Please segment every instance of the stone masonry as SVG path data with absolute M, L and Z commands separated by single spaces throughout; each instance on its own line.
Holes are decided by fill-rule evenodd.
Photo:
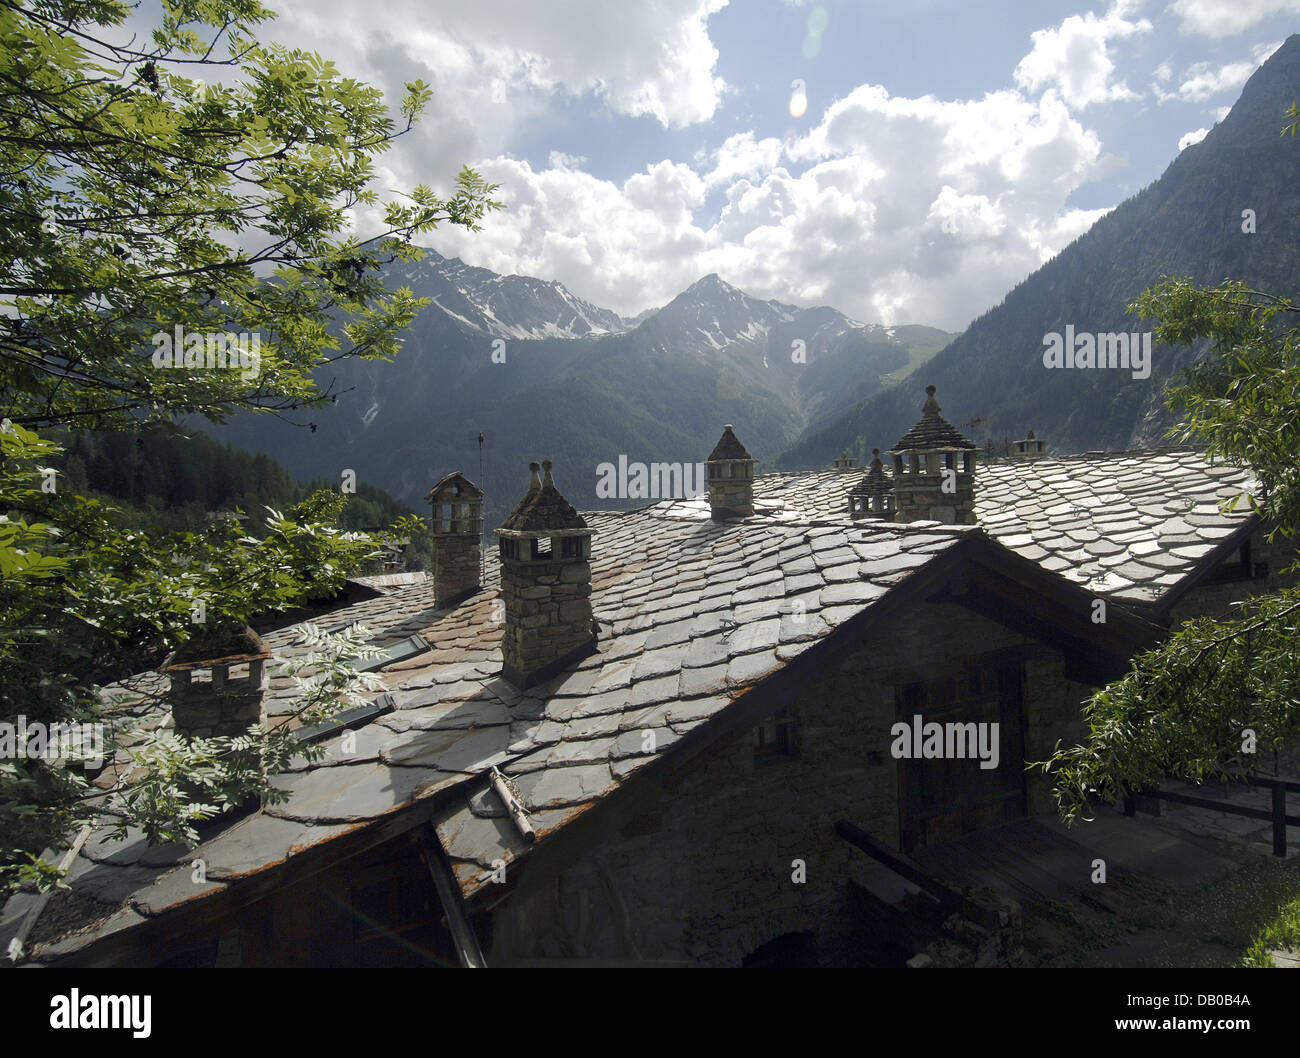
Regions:
M 894 494 L 894 520 L 901 522 L 932 520 L 947 524 L 976 524 L 974 485 L 975 477 L 976 445 L 964 436 L 942 417 L 935 395 L 937 389 L 931 385 L 926 388 L 927 397 L 921 418 L 888 452 L 894 462 L 893 490 Z
M 941 453 L 928 453 L 923 456 L 918 468 L 894 476 L 895 520 L 902 522 L 921 520 L 933 520 L 948 524 L 976 524 L 973 484 L 974 476 L 958 469 L 945 476 Z M 945 483 L 949 483 L 949 491 L 945 491 Z
M 531 488 L 498 530 L 501 559 L 501 595 L 505 610 L 502 642 L 503 676 L 520 689 L 535 685 L 595 649 L 595 629 L 591 605 L 591 529 L 559 492 L 552 477 L 552 462 L 531 463 Z
M 435 604 L 439 608 L 453 604 L 479 588 L 481 558 L 477 535 L 466 540 L 453 536 L 442 536 L 434 538 L 433 551 L 434 568 L 433 573 Z
M 590 565 L 585 557 L 565 560 L 520 562 L 502 561 L 501 590 L 505 605 L 505 624 L 502 646 L 504 676 L 521 689 L 536 683 L 552 665 L 577 657 L 575 653 L 593 644 Z
M 755 755 L 753 728 L 737 733 L 669 775 L 644 783 L 636 796 L 601 807 L 575 852 L 563 835 L 535 851 L 523 869 L 521 888 L 493 914 L 489 963 L 514 959 L 583 957 L 684 961 L 700 965 L 735 966 L 760 945 L 784 934 L 808 930 L 829 938 L 853 912 L 846 879 L 865 855 L 835 834 L 837 819 L 853 821 L 893 848 L 899 848 L 899 763 L 890 756 L 890 728 L 896 718 L 896 685 L 959 670 L 963 657 L 1028 644 L 1028 640 L 956 605 L 923 604 L 892 626 L 887 637 L 872 638 L 805 688 L 790 706 L 799 728 L 799 753 L 792 758 L 760 763 Z M 1032 760 L 1048 756 L 1056 739 L 1079 731 L 1079 702 L 1089 689 L 1064 679 L 1061 656 L 1048 651 L 1025 665 L 1026 755 Z M 1029 812 L 1052 811 L 1047 789 L 1030 779 Z M 797 859 L 806 865 L 806 882 L 792 881 Z M 1023 768 L 1023 762 L 1005 760 L 1001 766 Z
M 716 521 L 748 517 L 754 513 L 753 496 L 753 469 L 756 462 L 735 435 L 732 425 L 726 425 L 722 436 L 706 462 L 708 493 L 712 516 Z
M 266 681 L 262 663 L 256 660 L 251 666 L 253 673 L 239 678 L 226 677 L 211 681 L 178 680 L 174 675 L 170 697 L 175 729 L 178 734 L 191 738 L 234 737 L 246 734 L 250 725 L 260 721 Z
M 431 504 L 433 539 L 433 578 L 435 607 L 442 608 L 456 604 L 480 588 L 482 559 L 480 539 L 481 529 L 482 491 L 459 472 L 446 476 L 432 488 L 427 498 Z

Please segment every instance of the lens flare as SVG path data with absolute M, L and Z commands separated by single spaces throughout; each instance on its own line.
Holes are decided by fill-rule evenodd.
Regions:
M 820 53 L 822 45 L 822 38 L 829 24 L 829 14 L 823 6 L 819 5 L 812 9 L 809 15 L 806 28 L 806 33 L 802 46 L 802 52 L 805 58 L 810 59 L 814 58 Z
M 807 99 L 805 82 L 801 79 L 795 79 L 791 84 L 792 92 L 789 104 L 789 113 L 794 118 L 801 118 L 807 112 Z

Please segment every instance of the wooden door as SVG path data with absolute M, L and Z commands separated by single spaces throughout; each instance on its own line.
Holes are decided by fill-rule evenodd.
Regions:
M 923 723 L 998 724 L 998 766 L 981 769 L 979 758 L 899 759 L 900 834 L 904 852 L 921 845 L 937 844 L 1026 814 L 1023 695 L 1023 671 L 1019 662 L 975 661 L 958 676 L 909 683 L 896 688 L 897 719 L 910 725 L 914 715 L 921 714 Z

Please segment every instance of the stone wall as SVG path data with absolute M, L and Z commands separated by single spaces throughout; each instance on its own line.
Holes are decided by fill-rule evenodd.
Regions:
M 478 536 L 442 536 L 434 538 L 433 551 L 433 575 L 435 606 L 442 607 L 458 600 L 479 588 L 481 559 Z
M 845 883 L 854 864 L 866 856 L 834 833 L 837 819 L 853 821 L 893 848 L 899 846 L 899 764 L 890 754 L 896 684 L 958 670 L 963 658 L 1029 641 L 956 605 L 921 604 L 890 628 L 888 639 L 876 637 L 806 686 L 791 706 L 799 728 L 799 756 L 756 762 L 753 729 L 734 734 L 662 778 L 647 777 L 614 800 L 593 810 L 579 847 L 562 834 L 536 849 L 519 868 L 518 888 L 491 916 L 489 961 L 579 957 L 650 960 L 684 960 L 703 965 L 736 965 L 759 945 L 785 934 L 809 930 L 829 940 L 853 912 Z M 1087 689 L 1064 681 L 1061 658 L 1048 654 L 1025 663 L 1027 746 L 1045 756 L 1059 736 L 1077 726 L 1078 702 Z M 1031 786 L 1031 811 L 1051 807 Z M 807 880 L 793 881 L 800 860 Z
M 501 570 L 501 594 L 505 607 L 505 622 L 502 641 L 503 675 L 517 686 L 523 687 L 553 663 L 592 642 L 593 634 L 591 603 L 590 564 L 584 559 L 560 559 L 553 561 L 527 561 L 503 560 Z
M 746 517 L 753 514 L 753 464 L 746 461 L 714 461 L 706 464 L 708 496 L 714 519 Z
M 233 737 L 247 734 L 249 726 L 260 721 L 266 676 L 259 668 L 257 682 L 248 676 L 226 680 L 223 690 L 214 691 L 210 682 L 195 681 L 184 689 L 173 689 L 169 694 L 176 733 L 192 738 Z
M 949 524 L 976 524 L 973 475 L 955 470 L 954 491 L 946 493 L 943 488 L 945 477 L 941 471 L 928 472 L 909 472 L 895 475 L 893 481 L 895 521 L 908 522 L 919 520 L 934 520 Z
M 1025 965 L 1026 955 L 1023 945 L 1023 919 L 1019 905 L 988 889 L 978 889 L 970 893 L 958 913 L 952 915 L 943 924 L 944 936 L 933 942 L 906 963 L 909 968 L 964 968 L 1017 967 Z

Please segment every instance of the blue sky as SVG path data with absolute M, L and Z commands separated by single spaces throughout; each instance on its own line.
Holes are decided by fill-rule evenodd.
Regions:
M 333 0 L 271 0 L 281 14 L 270 35 L 321 53 L 397 98 L 403 81 L 420 76 L 435 88 L 434 103 L 420 127 L 380 160 L 380 191 L 425 181 L 443 189 L 463 162 L 499 182 L 508 207 L 476 235 L 448 229 L 428 240 L 440 251 L 488 268 L 560 280 L 581 297 L 629 315 L 664 302 L 711 271 L 752 294 L 805 305 L 826 303 L 866 322 L 921 322 L 959 330 L 1118 203 L 1157 178 L 1185 145 L 1198 139 L 1234 104 L 1247 77 L 1300 23 L 1300 0 L 1116 0 L 1105 6 L 1046 0 L 931 0 L 800 3 L 789 0 L 475 0 L 377 0 L 361 5 Z M 358 231 L 372 230 L 376 218 L 358 214 Z

